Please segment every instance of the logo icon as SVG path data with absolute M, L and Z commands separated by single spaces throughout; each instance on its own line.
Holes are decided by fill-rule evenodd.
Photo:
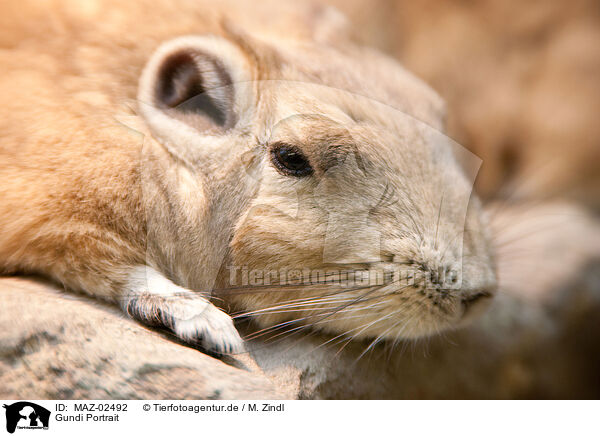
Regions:
M 16 429 L 48 429 L 51 412 L 45 408 L 34 403 L 22 401 L 7 405 L 2 405 L 6 410 L 6 428 L 9 433 L 14 433 Z

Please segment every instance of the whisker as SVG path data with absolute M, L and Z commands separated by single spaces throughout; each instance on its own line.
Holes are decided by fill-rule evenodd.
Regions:
M 338 354 L 339 353 L 353 340 L 357 338 L 359 334 L 363 332 L 367 328 L 371 326 L 373 324 L 370 324 L 355 334 L 351 336 L 347 342 L 338 350 Z M 409 313 L 408 311 L 409 316 L 417 311 L 416 309 L 418 309 L 418 305 L 413 305 L 412 310 L 411 308 Z M 404 307 L 393 313 L 392 315 L 399 312 L 408 310 Z M 381 318 L 378 322 L 382 320 Z
M 380 285 L 382 286 L 377 286 L 352 301 L 340 306 L 334 310 L 326 314 L 316 314 L 313 316 L 321 316 L 323 317 L 315 322 L 317 323 L 321 323 L 325 320 L 354 304 L 355 304 L 363 300 L 367 296 L 371 294 L 376 291 L 383 289 L 388 285 Z M 282 332 L 269 339 L 273 339 L 279 337 L 283 335 L 288 335 L 278 339 L 280 340 L 288 338 L 294 336 L 304 329 L 311 326 L 309 325 L 302 325 L 304 326 L 299 326 L 287 331 Z M 310 324 L 314 325 L 315 323 Z M 409 287 L 407 286 L 403 288 Z
M 292 324 L 293 324 L 308 320 L 317 316 L 322 316 L 334 312 L 325 312 L 327 313 L 312 314 L 307 316 L 286 321 L 280 323 L 272 326 L 268 326 L 256 332 L 250 334 L 244 339 L 251 340 L 256 339 L 279 329 L 284 328 Z M 335 319 L 324 319 L 322 320 L 299 326 L 291 330 L 287 330 L 268 339 L 268 341 L 276 343 L 280 340 L 272 341 L 278 337 L 288 334 L 292 336 L 295 331 L 300 331 L 307 328 L 313 328 L 314 326 L 328 322 L 335 321 Z M 338 318 L 338 320 L 344 320 L 356 317 L 360 317 L 364 315 L 352 315 L 347 317 Z M 357 312 L 358 310 L 354 309 L 348 312 Z M 342 313 L 346 311 L 342 310 L 337 313 Z M 282 337 L 281 340 L 285 339 L 287 337 Z M 316 334 L 316 331 L 312 332 Z
M 362 287 L 347 288 L 343 289 L 343 290 L 323 295 L 318 295 L 311 297 L 307 297 L 291 300 L 280 302 L 278 302 L 277 306 L 271 306 L 271 308 L 278 308 L 283 307 L 287 304 L 292 303 L 308 301 L 308 302 L 315 301 L 321 298 L 329 297 L 354 291 L 358 291 L 364 289 L 370 288 L 372 286 L 360 286 Z M 266 310 L 270 308 L 264 308 L 259 310 L 250 312 L 239 312 L 232 314 L 239 317 L 249 315 L 257 312 L 261 310 Z
M 439 226 L 440 223 L 441 213 L 444 197 L 444 191 L 442 191 L 440 203 L 439 205 L 437 219 L 436 228 L 434 240 L 434 247 L 437 251 L 437 242 Z

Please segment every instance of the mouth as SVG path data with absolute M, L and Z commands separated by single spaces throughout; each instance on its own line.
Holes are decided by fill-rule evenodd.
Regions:
M 482 291 L 461 299 L 461 304 L 463 311 L 463 319 L 471 318 L 476 315 L 480 313 L 482 309 L 486 307 L 491 301 L 493 294 L 488 291 Z

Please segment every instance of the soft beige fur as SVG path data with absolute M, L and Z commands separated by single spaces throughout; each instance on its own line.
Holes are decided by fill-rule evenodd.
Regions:
M 6 1 L 1 7 L 0 51 L 2 108 L 0 135 L 0 270 L 4 273 L 40 273 L 74 290 L 120 302 L 124 309 L 142 321 L 169 327 L 185 340 L 200 340 L 206 348 L 221 352 L 241 349 L 241 344 L 229 317 L 209 303 L 210 297 L 222 307 L 253 314 L 263 327 L 289 321 L 293 327 L 307 325 L 350 337 L 397 338 L 418 336 L 460 324 L 472 313 L 468 301 L 493 294 L 495 275 L 477 200 L 471 196 L 472 179 L 465 176 L 451 150 L 452 142 L 436 131 L 443 128 L 443 102 L 427 86 L 385 56 L 352 43 L 343 18 L 336 11 L 306 3 L 169 1 Z M 462 271 L 454 287 L 402 286 L 396 282 L 350 290 L 320 284 L 256 287 L 232 286 L 231 267 L 259 270 L 294 269 L 322 269 L 334 265 L 338 270 L 398 267 L 401 271 L 451 269 Z M 209 117 L 161 107 L 154 94 L 165 60 L 182 50 L 193 53 L 211 97 L 229 115 L 225 125 L 214 125 Z M 314 174 L 304 179 L 281 175 L 270 162 L 269 148 L 278 141 L 298 146 L 314 166 Z M 222 83 L 221 68 L 231 80 Z

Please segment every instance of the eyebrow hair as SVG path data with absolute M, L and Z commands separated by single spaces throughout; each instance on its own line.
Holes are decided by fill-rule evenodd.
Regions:
M 310 161 L 317 174 L 322 174 L 344 161 L 349 153 L 353 153 L 359 169 L 366 173 L 365 159 L 360 152 L 357 145 L 357 141 L 348 127 L 322 114 L 298 114 L 294 116 L 297 122 L 290 120 L 290 124 L 283 128 L 282 135 L 272 142 L 287 142 L 299 148 Z
M 316 167 L 323 173 L 345 159 L 346 154 L 354 149 L 352 138 L 347 129 L 334 121 L 322 116 L 316 115 L 314 116 L 303 116 L 304 120 L 307 124 L 302 125 L 301 132 L 303 137 L 294 139 L 300 142 L 299 146 L 305 151 Z
M 318 132 L 308 142 L 312 145 L 310 155 L 316 157 L 320 172 L 324 172 L 345 161 L 348 156 L 352 153 L 359 169 L 366 173 L 365 158 L 359 150 L 355 140 L 347 128 L 342 132 L 333 132 L 329 130 Z

